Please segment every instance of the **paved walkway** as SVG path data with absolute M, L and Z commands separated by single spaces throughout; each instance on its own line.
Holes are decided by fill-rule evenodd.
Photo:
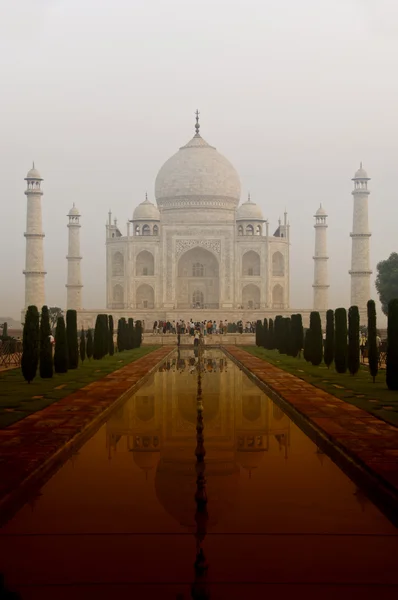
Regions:
M 76 441 L 76 436 L 84 432 L 109 409 L 120 397 L 138 383 L 141 378 L 148 374 L 173 348 L 165 346 L 86 386 L 45 408 L 0 431 L 0 510 L 12 503 L 12 496 L 27 479 L 36 473 L 69 443 Z
M 231 354 L 259 379 L 291 405 L 310 423 L 322 433 L 347 455 L 360 463 L 398 495 L 398 428 L 378 419 L 373 415 L 330 394 L 261 359 L 256 357 L 237 347 L 229 347 L 224 349 Z

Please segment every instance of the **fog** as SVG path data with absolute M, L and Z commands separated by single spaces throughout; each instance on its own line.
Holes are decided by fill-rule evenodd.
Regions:
M 352 178 L 361 160 L 371 179 L 369 206 L 371 237 L 372 293 L 377 262 L 397 250 L 398 205 L 396 198 L 398 142 L 398 2 L 390 0 L 147 0 L 0 0 L 1 162 L 0 315 L 18 317 L 24 302 L 25 223 L 26 203 L 24 178 L 33 161 L 44 179 L 42 204 L 45 254 L 47 304 L 65 307 L 66 295 L 67 213 L 74 202 L 81 211 L 83 308 L 105 308 L 105 222 L 110 207 L 124 235 L 135 206 L 147 196 L 154 202 L 154 179 L 163 162 L 194 134 L 194 111 L 199 108 L 201 115 L 201 135 L 232 162 L 241 177 L 243 200 L 249 191 L 253 200 L 261 205 L 273 232 L 286 207 L 291 227 L 291 307 L 311 308 L 314 241 L 314 214 L 321 202 L 328 212 L 330 307 L 349 306 L 352 211 Z

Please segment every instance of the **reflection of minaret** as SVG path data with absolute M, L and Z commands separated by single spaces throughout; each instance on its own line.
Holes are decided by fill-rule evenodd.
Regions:
M 197 445 L 195 450 L 196 460 L 196 471 L 197 475 L 195 499 L 196 503 L 196 511 L 195 516 L 196 526 L 196 557 L 194 565 L 195 573 L 195 580 L 191 587 L 191 596 L 193 600 L 207 600 L 211 597 L 206 582 L 208 565 L 203 548 L 203 544 L 207 531 L 207 523 L 208 519 L 207 506 L 207 498 L 205 472 L 205 452 L 203 430 L 204 430 L 203 415 L 202 384 L 202 354 L 203 350 L 200 346 L 198 351 L 197 380 L 197 416 L 196 435 Z

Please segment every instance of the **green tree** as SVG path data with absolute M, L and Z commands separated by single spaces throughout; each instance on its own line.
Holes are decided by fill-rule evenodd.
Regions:
M 398 390 L 398 299 L 391 299 L 388 305 L 388 317 L 387 340 L 386 378 L 387 386 L 389 390 Z
M 388 259 L 380 262 L 377 265 L 377 275 L 375 283 L 384 314 L 388 315 L 388 307 L 390 300 L 398 298 L 398 253 L 391 253 Z
M 291 356 L 295 357 L 300 356 L 304 343 L 304 333 L 302 319 L 302 314 L 296 314 L 291 316 L 291 342 L 290 346 Z
M 360 363 L 360 347 L 359 332 L 360 320 L 359 311 L 357 306 L 350 306 L 348 313 L 348 368 L 351 375 L 355 375 L 358 372 Z
M 267 318 L 264 318 L 263 325 L 263 347 L 267 349 L 268 347 L 268 322 Z
M 262 346 L 263 338 L 263 326 L 261 320 L 257 320 L 256 324 L 255 337 L 256 346 Z
M 321 364 L 323 357 L 323 341 L 321 320 L 320 315 L 318 311 L 313 311 L 310 315 L 310 360 L 313 366 L 318 366 Z
M 87 358 L 90 359 L 92 358 L 93 354 L 93 337 L 92 330 L 93 329 L 89 328 L 87 334 L 87 345 L 86 350 Z
M 50 307 L 49 310 L 49 316 L 51 329 L 53 332 L 57 324 L 59 316 L 63 316 L 63 312 L 61 308 L 57 307 Z
M 4 322 L 2 326 L 2 334 L 1 338 L 4 340 L 6 340 L 8 337 L 8 323 L 6 322 Z
M 291 332 L 291 325 L 289 317 L 283 317 L 280 326 L 280 333 L 279 352 L 282 354 L 289 354 L 289 348 Z
M 335 353 L 334 360 L 336 371 L 339 373 L 345 373 L 347 369 L 347 352 L 348 348 L 347 341 L 347 313 L 345 308 L 338 308 L 335 312 Z
M 94 332 L 93 355 L 94 360 L 100 360 L 103 356 L 102 351 L 103 353 L 103 322 L 102 315 L 98 314 L 96 320 Z
M 68 351 L 66 330 L 64 316 L 58 317 L 55 335 L 54 367 L 55 373 L 66 373 L 68 370 Z
M 133 318 L 128 318 L 128 329 L 126 339 L 127 337 L 127 349 L 130 350 L 134 348 L 134 322 Z
M 374 382 L 378 372 L 378 364 L 379 360 L 377 342 L 377 331 L 376 312 L 376 308 L 374 300 L 369 300 L 367 304 L 367 316 L 368 324 L 367 331 L 368 353 L 368 358 L 369 370 Z
M 332 309 L 329 309 L 326 314 L 326 336 L 324 350 L 324 361 L 328 369 L 332 363 L 334 359 L 334 339 L 335 335 L 334 312 Z
M 281 315 L 277 315 L 275 319 L 274 326 L 274 345 L 277 350 L 280 351 L 281 345 L 282 344 L 283 344 L 282 340 L 283 332 L 283 318 Z
M 114 355 L 114 325 L 113 316 L 109 314 L 108 319 L 108 327 L 109 347 L 109 355 L 112 356 Z
M 102 330 L 103 334 L 102 343 L 102 356 L 101 358 L 106 356 L 109 352 L 109 336 L 108 319 L 108 315 L 103 313 L 102 318 Z
M 23 331 L 23 349 L 21 363 L 21 368 L 24 379 L 29 383 L 35 378 L 39 360 L 39 313 L 36 306 L 31 305 L 27 309 Z
M 142 342 L 142 324 L 141 320 L 137 320 L 135 323 L 135 328 L 134 337 L 135 335 L 134 343 L 134 347 L 138 348 L 141 346 Z
M 311 332 L 310 328 L 307 328 L 305 332 L 304 343 L 304 350 L 303 354 L 304 358 L 307 362 L 311 362 Z
M 80 344 L 79 348 L 80 354 L 80 359 L 82 363 L 84 362 L 86 355 L 86 344 L 85 333 L 84 328 L 81 329 L 80 338 Z
M 272 318 L 269 319 L 268 330 L 268 349 L 272 350 L 275 348 L 274 337 L 274 322 Z
M 117 343 L 118 351 L 120 352 L 124 350 L 125 350 L 125 326 L 126 322 L 124 317 L 120 318 L 119 318 L 118 322 L 117 337 Z
M 77 314 L 76 310 L 69 309 L 66 313 L 66 329 L 68 352 L 68 369 L 76 369 L 78 366 L 78 357 L 79 353 L 78 344 L 77 319 Z
M 51 335 L 51 331 L 49 315 L 49 310 L 47 306 L 43 306 L 41 311 L 40 330 L 40 340 L 39 363 L 40 378 L 53 378 L 53 366 L 52 345 L 50 337 Z

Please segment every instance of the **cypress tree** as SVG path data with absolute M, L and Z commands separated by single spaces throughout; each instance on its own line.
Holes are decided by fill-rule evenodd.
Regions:
M 269 319 L 268 336 L 268 347 L 271 351 L 272 350 L 275 348 L 274 337 L 274 322 L 272 318 Z
M 338 308 L 335 312 L 335 354 L 334 359 L 336 371 L 339 373 L 345 373 L 347 369 L 347 317 L 346 308 Z
M 326 313 L 326 336 L 324 348 L 324 361 L 328 369 L 332 363 L 334 359 L 335 332 L 334 315 L 334 311 L 330 308 Z
M 109 348 L 109 355 L 112 356 L 114 355 L 114 338 L 113 340 L 114 334 L 114 327 L 113 316 L 109 314 L 108 319 L 108 328 Z
M 137 320 L 135 324 L 135 347 L 139 348 L 141 346 L 142 340 L 142 324 L 141 320 Z
M 360 321 L 359 311 L 357 306 L 350 306 L 348 314 L 348 368 L 351 375 L 355 375 L 358 372 L 360 363 L 360 342 L 359 338 L 360 330 L 359 331 Z
M 128 324 L 126 320 L 124 320 L 123 327 L 123 341 L 124 349 L 126 350 L 128 349 L 129 341 L 129 328 Z
M 66 373 L 68 370 L 68 353 L 67 338 L 64 318 L 61 315 L 57 320 L 55 336 L 54 366 L 55 373 Z
M 262 330 L 263 328 L 261 320 L 257 320 L 256 324 L 255 337 L 256 346 L 262 346 L 263 337 L 262 332 L 263 334 Z
M 53 378 L 53 367 L 52 344 L 50 339 L 51 331 L 49 315 L 49 311 L 47 306 L 43 306 L 42 308 L 40 324 L 40 349 L 39 366 L 40 378 Z
M 124 344 L 125 332 L 125 318 L 120 318 L 118 321 L 117 339 L 117 343 L 118 351 L 120 352 L 124 350 L 125 348 Z
M 93 354 L 93 339 L 92 330 L 90 327 L 87 334 L 87 346 L 86 350 L 87 358 L 90 359 L 92 358 Z
M 304 343 L 304 353 L 303 353 L 305 361 L 310 362 L 311 360 L 311 331 L 309 327 L 305 332 Z
M 103 333 L 102 342 L 102 356 L 101 358 L 105 357 L 109 352 L 109 334 L 108 319 L 108 315 L 103 313 L 102 318 L 102 335 Z
M 296 317 L 295 334 L 294 346 L 295 356 L 300 356 L 304 346 L 304 331 L 302 319 L 302 315 L 297 313 Z
M 310 337 L 310 360 L 313 366 L 318 366 L 321 364 L 323 356 L 323 342 L 321 320 L 320 315 L 318 311 L 313 311 L 310 315 L 310 328 L 311 332 Z
M 78 366 L 78 344 L 77 321 L 77 314 L 76 310 L 70 310 L 67 310 L 66 317 L 66 329 L 68 352 L 68 369 L 76 369 Z
M 386 368 L 386 382 L 389 390 L 398 390 L 398 299 L 392 299 L 388 305 L 387 351 Z
M 283 331 L 282 346 L 282 353 L 286 354 L 287 355 L 291 355 L 291 318 L 286 316 L 283 320 L 283 328 L 282 333 Z
M 267 318 L 264 318 L 263 325 L 263 346 L 266 350 L 268 347 L 268 323 Z
M 378 372 L 378 364 L 379 360 L 377 344 L 376 311 L 375 303 L 373 300 L 369 300 L 367 304 L 368 333 L 368 360 L 369 370 L 374 382 Z
M 84 362 L 86 355 L 86 346 L 85 333 L 84 328 L 81 329 L 80 340 L 80 348 L 79 346 L 80 354 L 80 359 L 82 363 Z
M 282 340 L 283 321 L 283 317 L 281 315 L 277 315 L 275 319 L 274 326 L 274 345 L 277 350 L 280 351 Z
M 93 355 L 94 360 L 98 360 L 102 358 L 102 349 L 103 345 L 102 341 L 103 337 L 102 326 L 102 315 L 97 315 L 96 320 L 94 332 Z
M 3 323 L 3 329 L 1 338 L 2 337 L 5 341 L 8 337 L 8 323 L 6 322 Z
M 134 322 L 133 318 L 128 318 L 128 322 L 127 341 L 127 345 L 128 343 L 127 349 L 130 350 L 134 348 Z
M 21 363 L 21 368 L 24 379 L 30 383 L 36 376 L 39 359 L 39 313 L 36 306 L 31 305 L 27 309 L 23 331 L 23 349 Z

